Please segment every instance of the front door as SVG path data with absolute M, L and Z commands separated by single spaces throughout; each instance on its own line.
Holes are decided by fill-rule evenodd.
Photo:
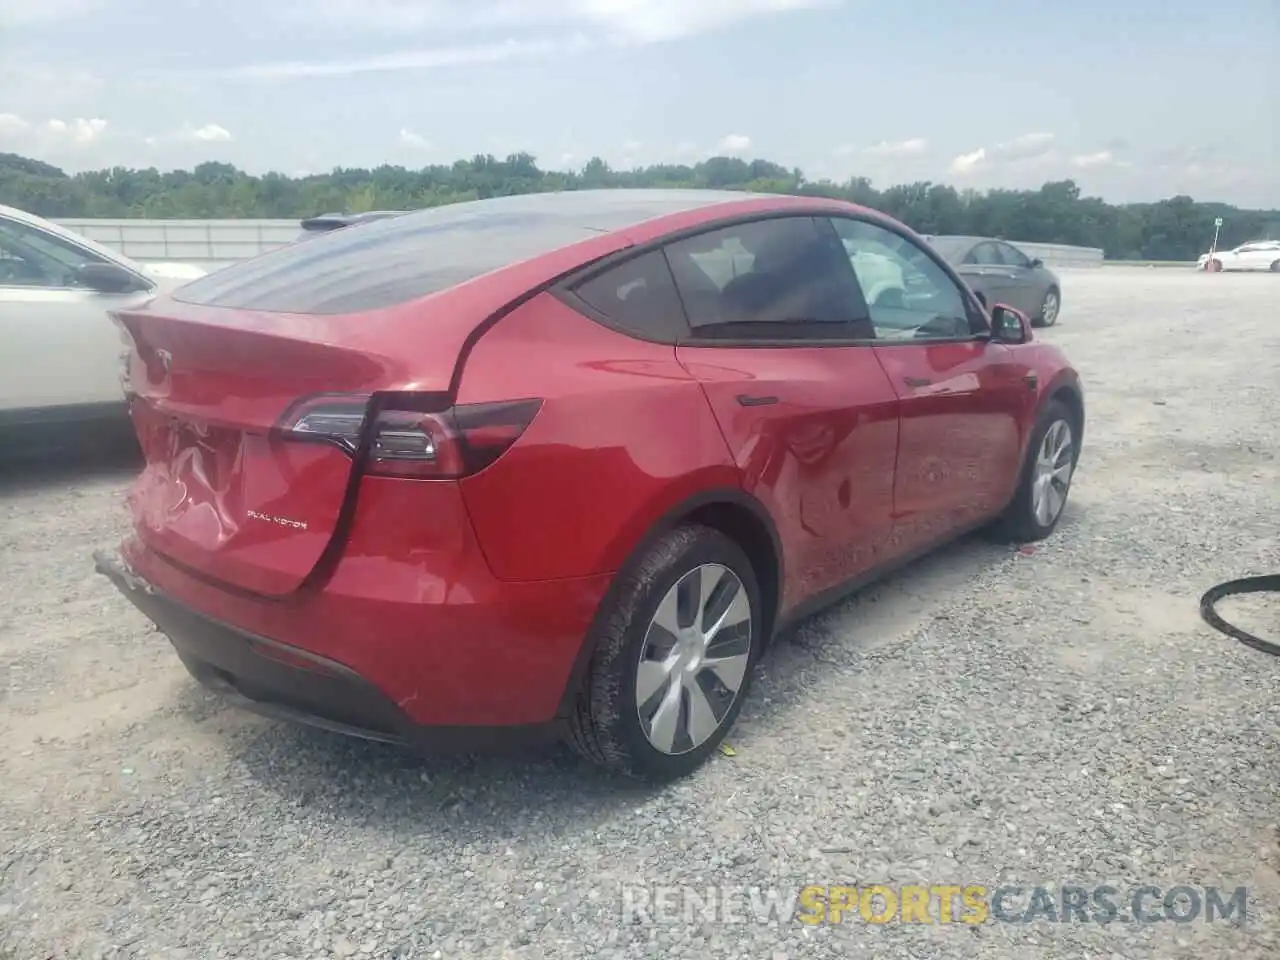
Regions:
M 871 337 L 865 311 L 848 259 L 824 221 L 797 217 L 744 223 L 673 243 L 666 252 L 689 319 L 692 335 L 676 349 L 679 360 L 700 382 L 750 493 L 764 503 L 775 518 L 782 543 L 784 574 L 782 605 L 784 610 L 855 578 L 881 563 L 893 531 L 894 467 L 898 442 L 898 398 L 871 345 L 850 342 Z
M 1037 271 L 1032 265 L 1030 260 L 1020 251 L 1006 243 L 998 243 L 994 245 L 1003 265 L 1003 282 L 1007 284 L 1007 293 L 1003 302 L 1034 318 L 1038 316 L 1042 305 L 1044 292 Z
M 919 243 L 877 224 L 854 219 L 832 218 L 845 244 L 895 260 L 908 282 L 903 297 L 882 296 L 868 307 L 875 334 L 875 353 L 900 401 L 900 429 L 894 493 L 895 524 L 891 550 L 911 553 L 995 513 L 1007 502 L 1017 478 L 1021 447 L 1021 423 L 1033 395 L 1010 348 L 989 341 L 987 320 L 975 302 Z
M 124 345 L 119 331 L 108 315 L 108 311 L 136 304 L 148 296 L 145 292 L 116 295 L 98 293 L 75 284 L 75 269 L 85 262 L 102 262 L 98 256 L 23 222 L 0 216 L 0 410 L 10 411 L 124 403 L 120 356 Z

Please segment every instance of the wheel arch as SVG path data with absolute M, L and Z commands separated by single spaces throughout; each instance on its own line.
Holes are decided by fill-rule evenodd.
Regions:
M 757 579 L 763 606 L 761 613 L 764 641 L 768 646 L 778 625 L 783 588 L 783 553 L 776 525 L 761 502 L 740 487 L 721 487 L 702 490 L 686 497 L 664 511 L 648 526 L 644 535 L 632 546 L 601 601 L 574 663 L 560 702 L 560 716 L 567 716 L 572 709 L 594 654 L 598 625 L 614 602 L 616 586 L 633 566 L 641 561 L 653 544 L 669 531 L 686 524 L 698 524 L 717 530 L 737 543 L 747 555 Z
M 1082 442 L 1086 421 L 1083 397 L 1083 393 L 1076 378 L 1060 377 L 1051 384 L 1045 395 L 1045 404 L 1056 401 L 1061 402 L 1073 415 L 1076 438 L 1077 452 Z

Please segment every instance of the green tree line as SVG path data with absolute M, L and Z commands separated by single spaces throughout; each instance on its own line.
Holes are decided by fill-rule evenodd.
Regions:
M 327 212 L 419 208 L 469 200 L 541 191 L 636 187 L 727 189 L 841 198 L 881 210 L 925 234 L 963 234 L 1098 247 L 1111 259 L 1192 260 L 1207 249 L 1213 235 L 1215 217 L 1224 220 L 1219 246 L 1280 236 L 1280 210 L 1251 210 L 1179 196 L 1153 203 L 1115 205 L 1082 194 L 1074 180 L 1052 181 L 1035 190 L 961 190 L 941 183 L 917 182 L 877 190 L 867 178 L 856 177 L 844 182 L 807 180 L 802 172 L 769 161 L 716 157 L 691 165 L 665 164 L 617 171 L 597 157 L 575 172 L 541 170 L 532 154 L 518 153 L 501 160 L 487 154 L 415 170 L 387 164 L 374 169 L 338 168 L 329 173 L 297 177 L 274 173 L 252 175 L 224 162 L 205 162 L 190 170 L 113 168 L 72 174 L 37 160 L 0 152 L 0 202 L 49 218 L 299 218 Z

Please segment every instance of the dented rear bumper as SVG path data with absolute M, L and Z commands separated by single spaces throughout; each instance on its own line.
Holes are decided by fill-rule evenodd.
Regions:
M 467 750 L 552 741 L 564 733 L 559 719 L 543 723 L 494 726 L 421 725 L 373 682 L 347 666 L 299 647 L 263 637 L 204 615 L 175 600 L 133 569 L 119 553 L 95 552 L 94 567 L 170 640 L 183 664 L 198 682 L 240 707 L 265 716 L 312 726 L 349 736 L 393 744 L 425 752 Z

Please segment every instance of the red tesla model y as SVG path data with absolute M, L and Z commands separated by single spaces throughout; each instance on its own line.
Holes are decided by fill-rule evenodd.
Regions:
M 649 779 L 672 779 L 697 768 L 727 733 L 747 694 L 755 661 L 784 626 L 897 565 L 980 526 L 1026 541 L 1046 537 L 1059 521 L 1080 447 L 1085 414 L 1078 375 L 1054 346 L 1035 341 L 1025 316 L 997 305 L 989 313 L 928 245 L 902 225 L 867 209 L 823 199 L 677 190 L 613 190 L 518 196 L 444 206 L 352 227 L 232 265 L 116 318 L 129 343 L 124 382 L 147 465 L 129 492 L 134 528 L 117 553 L 97 555 L 97 567 L 166 634 L 194 677 L 256 711 L 415 748 L 473 746 L 494 738 L 563 736 L 594 762 Z

